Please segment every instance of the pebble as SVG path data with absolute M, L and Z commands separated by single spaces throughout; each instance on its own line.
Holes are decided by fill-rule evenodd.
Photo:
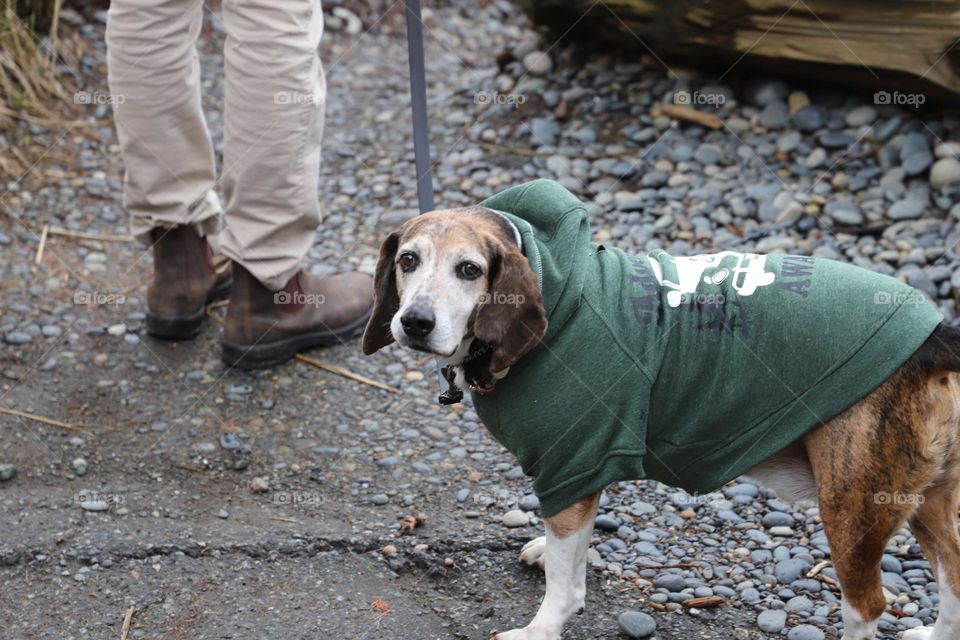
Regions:
M 655 579 L 653 585 L 656 588 L 662 588 L 672 592 L 679 592 L 686 588 L 686 583 L 682 576 L 675 574 L 670 573 L 666 574 L 662 574 Z
M 266 478 L 258 476 L 251 480 L 250 485 L 251 490 L 257 493 L 263 493 L 269 491 L 269 484 Z
M 242 448 L 242 443 L 236 434 L 231 432 L 225 432 L 219 435 L 219 443 L 220 447 L 226 450 L 234 450 Z
M 530 74 L 535 75 L 544 75 L 549 73 L 553 68 L 553 63 L 549 54 L 541 51 L 531 51 L 523 57 L 523 65 Z
M 834 200 L 826 204 L 823 212 L 828 215 L 837 223 L 843 225 L 859 225 L 863 223 L 864 219 L 863 215 L 859 207 L 854 203 L 844 200 Z
M 790 120 L 790 116 L 788 108 L 784 102 L 778 101 L 773 101 L 765 107 L 760 116 L 760 124 L 764 127 L 770 129 L 780 129 L 786 126 Z
M 540 502 L 537 496 L 533 494 L 526 494 L 519 502 L 519 507 L 524 511 L 534 511 L 538 510 L 540 506 Z
M 926 171 L 933 163 L 933 156 L 928 149 L 914 153 L 903 160 L 902 167 L 907 176 L 916 176 Z
M 845 117 L 845 121 L 847 126 L 855 128 L 873 123 L 876 119 L 877 114 L 875 108 L 868 105 L 864 105 L 848 112 Z
M 939 160 L 932 166 L 930 174 L 930 185 L 935 189 L 939 189 L 944 187 L 960 185 L 960 161 L 953 157 L 947 157 Z
M 4 341 L 9 344 L 14 345 L 23 345 L 30 344 L 33 340 L 33 336 L 28 333 L 20 331 L 12 331 L 4 335 Z
M 846 150 L 856 141 L 850 136 L 843 132 L 833 131 L 829 131 L 820 135 L 819 140 L 820 145 L 826 149 L 831 150 Z
M 781 135 L 777 142 L 777 150 L 782 153 L 789 153 L 796 149 L 800 144 L 802 140 L 801 134 L 797 131 L 790 131 Z
M 72 467 L 76 475 L 81 477 L 86 475 L 88 470 L 88 465 L 86 459 L 82 457 L 76 457 L 72 462 Z
M 804 624 L 793 628 L 787 633 L 787 640 L 824 640 L 825 634 L 817 628 L 811 625 Z
M 596 517 L 595 522 L 595 528 L 606 531 L 617 531 L 620 526 L 620 521 L 613 517 L 605 514 L 601 514 Z
M 763 632 L 773 634 L 778 634 L 783 630 L 786 625 L 787 617 L 786 611 L 782 610 L 764 610 L 758 616 L 757 621 L 757 625 Z
M 16 476 L 17 470 L 16 466 L 12 464 L 0 464 L 0 482 L 10 481 Z
M 107 333 L 112 336 L 122 336 L 126 334 L 127 330 L 127 326 L 122 323 L 111 325 L 107 328 Z
M 511 528 L 524 527 L 529 525 L 529 517 L 527 513 L 520 509 L 517 509 L 506 512 L 501 519 L 501 523 L 506 527 Z
M 641 612 L 624 612 L 618 618 L 618 623 L 620 630 L 630 638 L 646 638 L 654 634 L 657 626 L 656 621 L 653 617 L 648 614 Z
M 786 559 L 779 562 L 775 565 L 774 572 L 778 582 L 781 584 L 787 585 L 801 578 L 805 572 L 811 568 L 808 563 L 797 559 Z
M 895 202 L 889 209 L 888 214 L 891 219 L 896 220 L 908 220 L 920 218 L 923 214 L 926 206 L 922 201 L 905 199 Z
M 792 123 L 799 131 L 807 133 L 816 131 L 823 127 L 824 123 L 822 113 L 819 107 L 811 105 L 802 107 L 795 112 L 792 117 Z
M 80 501 L 80 505 L 83 510 L 90 512 L 100 512 L 107 511 L 109 507 L 108 502 L 101 500 L 86 499 Z

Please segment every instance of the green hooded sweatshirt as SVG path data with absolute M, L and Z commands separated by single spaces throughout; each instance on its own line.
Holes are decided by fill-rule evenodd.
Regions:
M 727 253 L 678 258 L 659 250 L 636 256 L 591 242 L 586 209 L 569 191 L 553 181 L 539 180 L 503 191 L 481 204 L 505 214 L 520 230 L 526 255 L 540 285 L 549 325 L 542 342 L 513 366 L 490 395 L 472 395 L 479 416 L 499 442 L 512 452 L 534 484 L 544 516 L 551 516 L 577 500 L 620 480 L 651 478 L 693 493 L 714 491 L 868 395 L 915 352 L 944 318 L 914 289 L 897 280 L 846 264 L 804 256 Z

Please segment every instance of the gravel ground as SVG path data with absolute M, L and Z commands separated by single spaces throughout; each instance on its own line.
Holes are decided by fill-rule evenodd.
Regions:
M 67 131 L 27 127 L 5 135 L 4 147 L 28 140 L 51 149 L 24 178 L 0 175 L 6 218 L 0 219 L 0 377 L 2 407 L 87 426 L 74 430 L 0 414 L 0 631 L 10 638 L 118 638 L 125 612 L 135 607 L 130 638 L 476 638 L 527 623 L 542 595 L 543 576 L 516 564 L 519 547 L 543 530 L 529 484 L 467 406 L 436 406 L 433 363 L 391 347 L 372 358 L 361 357 L 357 343 L 313 355 L 397 388 L 393 394 L 296 362 L 252 376 L 225 369 L 218 359 L 215 321 L 192 343 L 168 344 L 146 337 L 143 324 L 150 259 L 136 244 L 50 236 L 39 264 L 34 263 L 43 224 L 99 235 L 127 233 L 119 196 L 122 170 L 106 97 L 101 13 L 81 29 L 92 42 L 83 72 L 88 126 Z M 439 204 L 473 203 L 500 189 L 536 177 L 555 177 L 592 205 L 595 238 L 636 252 L 664 246 L 679 255 L 720 250 L 788 251 L 844 260 L 901 277 L 935 299 L 949 319 L 955 318 L 960 207 L 960 132 L 956 118 L 916 116 L 866 97 L 730 73 L 725 82 L 645 57 L 636 61 L 538 37 L 509 3 L 448 0 L 426 11 L 428 73 Z M 626 610 L 651 614 L 660 639 L 779 638 L 809 640 L 840 635 L 838 595 L 830 566 L 809 578 L 810 569 L 830 556 L 815 505 L 787 505 L 744 479 L 708 496 L 689 496 L 653 482 L 622 483 L 606 491 L 595 535 L 586 612 L 570 624 L 566 638 L 623 638 L 616 618 Z M 349 14 L 331 1 L 323 50 L 330 86 L 321 188 L 327 213 L 310 256 L 315 271 L 373 268 L 379 239 L 416 211 L 403 21 L 400 8 L 376 0 Z M 893 538 L 882 566 L 891 606 L 881 622 L 883 639 L 932 619 L 938 601 L 931 574 L 908 530 Z M 210 12 L 201 43 L 207 113 L 220 148 L 222 23 Z M 673 100 L 721 116 L 716 131 L 655 114 L 657 105 Z M 706 610 L 683 605 L 694 596 L 722 595 L 726 603 Z M 414 512 L 423 519 L 411 533 L 400 529 Z M 629 626 L 652 622 L 641 614 L 624 621 Z

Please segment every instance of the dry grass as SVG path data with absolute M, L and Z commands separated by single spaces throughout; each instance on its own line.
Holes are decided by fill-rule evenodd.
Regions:
M 70 104 L 71 89 L 58 72 L 58 66 L 72 66 L 79 43 L 75 38 L 61 39 L 59 15 L 63 0 L 0 0 L 0 129 L 8 127 L 17 119 L 49 125 L 57 120 L 64 105 Z
M 43 159 L 49 162 L 69 162 L 69 154 L 62 149 L 54 149 L 41 137 L 36 136 L 36 127 L 49 131 L 61 131 L 87 127 L 88 122 L 76 118 L 80 112 L 75 100 L 78 64 L 85 48 L 73 25 L 64 25 L 59 13 L 64 0 L 0 0 L 0 140 L 6 143 L 0 151 L 0 187 L 10 178 L 31 187 L 44 180 L 43 171 L 34 170 Z M 17 199 L 11 196 L 8 202 L 0 202 L 0 212 Z

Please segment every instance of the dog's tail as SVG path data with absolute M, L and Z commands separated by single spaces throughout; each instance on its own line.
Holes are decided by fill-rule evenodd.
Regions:
M 960 372 L 960 327 L 949 325 L 942 322 L 927 339 L 914 356 L 918 364 L 929 372 L 945 371 Z

